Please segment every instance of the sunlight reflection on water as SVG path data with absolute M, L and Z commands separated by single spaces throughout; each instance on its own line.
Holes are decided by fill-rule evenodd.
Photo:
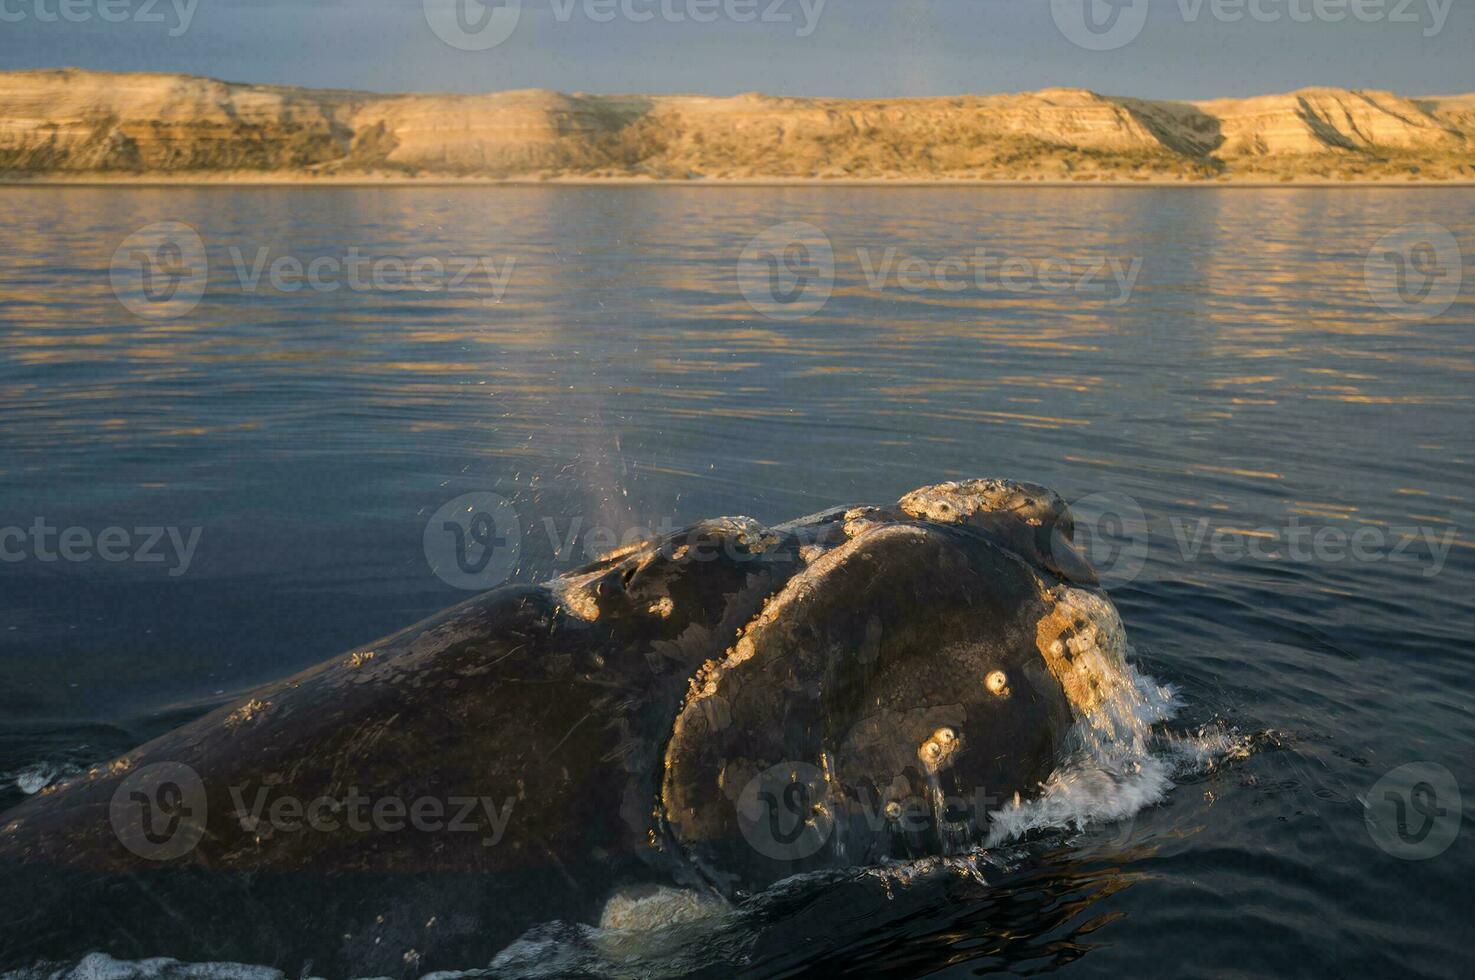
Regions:
M 532 581 L 585 556 L 556 553 L 573 520 L 623 529 L 739 512 L 775 522 L 837 503 L 880 502 L 941 479 L 998 474 L 1050 484 L 1071 501 L 1107 491 L 1134 499 L 1149 531 L 1142 573 L 1114 590 L 1136 647 L 1209 718 L 1300 734 L 1296 750 L 1258 757 L 1207 802 L 1196 784 L 1147 822 L 1165 835 L 1113 887 L 1082 866 L 1045 887 L 1096 895 L 972 956 L 1018 964 L 1033 956 L 1068 962 L 1102 929 L 1097 965 L 1144 967 L 1166 941 L 1209 943 L 1212 930 L 1273 931 L 1244 968 L 1277 972 L 1335 947 L 1386 965 L 1376 940 L 1389 909 L 1427 890 L 1468 894 L 1469 857 L 1392 869 L 1361 833 L 1355 797 L 1384 770 L 1411 757 L 1438 760 L 1475 787 L 1461 744 L 1475 737 L 1470 711 L 1472 394 L 1475 360 L 1469 283 L 1448 309 L 1425 321 L 1387 316 L 1364 276 L 1369 248 L 1393 227 L 1437 221 L 1475 263 L 1475 211 L 1467 190 L 406 188 L 402 189 L 0 189 L 13 233 L 0 263 L 0 525 L 199 525 L 204 534 L 188 575 L 141 563 L 0 564 L 0 706 L 19 728 L 5 735 L 0 770 L 18 769 L 59 746 L 18 733 L 25 725 L 142 716 L 282 674 L 406 624 L 460 598 L 426 567 L 420 536 L 432 512 L 461 493 L 489 489 L 515 502 L 525 533 L 518 578 Z M 141 320 L 119 303 L 108 280 L 114 247 L 137 228 L 163 219 L 188 222 L 206 243 L 210 278 L 201 303 L 179 319 Z M 1227 558 L 1185 547 L 1202 528 L 1264 541 L 1299 520 L 1314 527 L 1457 530 L 1437 577 L 1417 562 Z M 781 321 L 759 315 L 740 289 L 740 255 L 756 234 L 793 220 L 820 227 L 834 248 L 833 294 L 814 315 Z M 510 273 L 501 292 L 484 271 L 459 289 L 249 288 L 257 262 L 347 256 L 486 260 Z M 932 909 L 934 966 L 956 953 L 957 935 L 1035 913 L 1028 871 L 1018 889 L 971 895 L 968 914 Z M 1404 925 L 1432 948 L 1450 943 L 1458 913 L 1440 905 Z M 1284 904 L 1286 921 L 1225 919 L 1189 882 L 1211 880 L 1224 908 Z M 1102 291 L 1046 287 L 1035 274 L 1048 261 L 1094 276 Z M 1236 869 L 1262 860 L 1258 883 Z M 1129 289 L 1112 273 L 1137 267 Z

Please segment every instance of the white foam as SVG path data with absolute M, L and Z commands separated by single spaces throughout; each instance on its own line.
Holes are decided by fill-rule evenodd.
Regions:
M 490 964 L 490 974 L 526 978 L 586 976 L 626 980 L 687 976 L 701 968 L 720 937 L 735 932 L 743 913 L 724 904 L 723 910 L 697 919 L 651 928 L 616 928 L 554 922 L 535 926 L 499 953 Z M 482 971 L 434 974 L 435 980 L 455 980 L 483 975 Z
M 230 963 L 186 963 L 163 957 L 135 961 L 119 960 L 100 952 L 93 952 L 71 967 L 39 965 L 29 970 L 9 972 L 3 975 L 3 980 L 283 980 L 284 974 L 273 968 Z
M 13 772 L 0 775 L 0 782 L 12 781 L 19 790 L 27 795 L 34 795 L 53 783 L 58 782 L 80 772 L 82 768 L 70 762 L 54 761 L 42 761 L 24 767 Z
M 1054 830 L 1079 831 L 1128 819 L 1163 800 L 1181 776 L 1206 771 L 1225 761 L 1248 754 L 1251 739 L 1216 726 L 1205 726 L 1192 733 L 1172 733 L 1155 727 L 1176 717 L 1183 704 L 1174 689 L 1127 665 L 1128 683 L 1090 717 L 1080 719 L 1070 736 L 1071 750 L 1042 786 L 1040 795 L 1027 800 L 1016 799 L 991 815 L 991 828 L 984 847 L 997 847 L 1035 832 Z

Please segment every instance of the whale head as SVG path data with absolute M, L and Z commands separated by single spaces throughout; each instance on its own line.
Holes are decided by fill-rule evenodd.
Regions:
M 1071 727 L 1125 681 L 1120 622 L 1074 542 L 1070 508 L 1044 488 L 994 479 L 923 487 L 890 506 L 835 510 L 771 529 L 780 540 L 793 540 L 804 564 L 772 594 L 724 652 L 695 673 L 666 747 L 659 805 L 669 836 L 703 875 L 724 893 L 741 893 L 796 873 L 964 850 L 986 837 L 990 812 L 1012 800 L 1034 795 L 1057 764 Z

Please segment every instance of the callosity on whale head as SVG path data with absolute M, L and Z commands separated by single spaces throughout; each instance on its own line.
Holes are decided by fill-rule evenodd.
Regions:
M 1071 727 L 1128 683 L 1121 623 L 1074 544 L 1070 512 L 1057 495 L 1042 487 L 991 479 L 931 486 L 907 495 L 894 507 L 835 511 L 775 530 L 811 539 L 807 566 L 785 582 L 722 654 L 697 672 L 666 749 L 660 802 L 666 826 L 693 865 L 722 891 L 739 892 L 806 870 L 957 851 L 984 839 L 989 811 L 1020 795 L 1031 796 L 1054 768 Z
M 0 816 L 0 921 L 25 921 L 0 969 L 99 949 L 112 954 L 316 965 L 326 975 L 465 967 L 549 919 L 596 923 L 613 908 L 621 922 L 652 887 L 733 898 L 799 872 L 959 850 L 984 840 L 990 811 L 1048 779 L 1071 732 L 1093 728 L 1129 686 L 1121 623 L 1074 544 L 1070 509 L 1046 488 L 991 479 L 924 487 L 888 506 L 836 509 L 770 528 L 746 517 L 710 520 L 609 556 L 545 584 L 499 588 L 395 635 L 258 690 Z

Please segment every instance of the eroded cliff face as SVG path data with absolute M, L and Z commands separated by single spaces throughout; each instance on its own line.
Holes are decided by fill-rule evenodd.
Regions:
M 35 172 L 171 172 L 210 169 L 276 170 L 305 168 L 344 158 L 353 140 L 352 114 L 367 97 L 352 93 L 229 84 L 213 80 L 175 75 L 98 73 L 66 71 L 0 73 L 0 170 Z
M 1441 115 L 1439 100 L 1413 101 L 1390 93 L 1319 88 L 1281 95 L 1201 103 L 1199 108 L 1219 122 L 1224 142 L 1221 152 L 1225 157 L 1317 154 L 1337 150 L 1415 150 L 1437 154 L 1472 148 L 1454 119 Z
M 8 176 L 249 174 L 520 177 L 1065 179 L 1264 177 L 1475 178 L 1475 95 L 1410 99 L 1383 92 L 1310 89 L 1284 95 L 1183 103 L 1103 96 L 1077 88 L 1008 95 L 878 100 L 673 96 L 593 96 L 532 90 L 476 95 L 392 95 L 235 84 L 182 75 L 104 73 L 69 70 L 0 73 L 0 172 Z

